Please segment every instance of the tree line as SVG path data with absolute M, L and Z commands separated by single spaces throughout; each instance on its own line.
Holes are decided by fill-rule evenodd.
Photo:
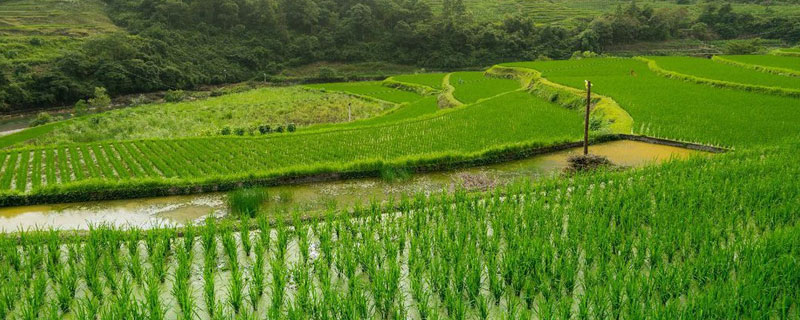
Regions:
M 684 8 L 655 8 L 622 0 L 615 11 L 593 18 L 575 19 L 569 23 L 540 25 L 524 13 L 509 15 L 497 22 L 479 23 L 463 0 L 442 0 L 441 9 L 435 10 L 424 0 L 105 0 L 110 18 L 127 32 L 102 35 L 89 39 L 81 46 L 42 66 L 13 65 L 0 59 L 0 106 L 7 110 L 21 110 L 71 104 L 92 94 L 95 87 L 105 87 L 112 96 L 131 93 L 173 89 L 189 89 L 202 84 L 217 84 L 259 78 L 266 74 L 275 74 L 287 67 L 322 61 L 356 62 L 381 61 L 443 69 L 490 65 L 498 62 L 544 58 L 566 58 L 576 51 L 602 52 L 610 45 L 681 38 L 726 39 L 753 36 L 796 42 L 800 39 L 800 22 L 778 17 L 764 18 L 734 11 L 730 5 L 702 4 L 702 12 L 694 17 Z

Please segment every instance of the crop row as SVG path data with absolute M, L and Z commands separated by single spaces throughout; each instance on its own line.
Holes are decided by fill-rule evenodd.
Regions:
M 384 205 L 371 204 L 301 222 L 299 213 L 258 214 L 254 222 L 245 216 L 239 225 L 207 219 L 203 226 L 180 229 L 124 230 L 97 228 L 83 235 L 55 232 L 25 232 L 0 238 L 0 318 L 58 318 L 71 313 L 76 319 L 165 318 L 194 319 L 252 318 L 256 314 L 275 319 L 346 319 L 515 318 L 626 318 L 701 318 L 712 315 L 722 318 L 796 318 L 800 310 L 800 217 L 795 213 L 800 201 L 800 181 L 785 178 L 800 175 L 794 151 L 800 144 L 796 141 L 781 147 L 668 163 L 663 166 L 625 172 L 603 172 L 566 179 L 550 179 L 536 185 L 524 183 L 476 196 L 462 193 L 407 197 Z
M 401 122 L 396 124 L 317 133 L 297 133 L 290 135 L 261 138 L 247 138 L 229 137 L 164 140 L 150 140 L 79 144 L 48 148 L 20 149 L 0 153 L 3 162 L 0 189 L 22 192 L 37 190 L 39 186 L 66 185 L 80 180 L 113 182 L 149 179 L 175 179 L 184 181 L 232 176 L 243 178 L 255 174 L 297 168 L 342 164 L 370 160 L 391 160 L 446 153 L 474 153 L 499 145 L 527 142 L 546 144 L 574 140 L 579 136 L 580 118 L 578 114 L 520 92 L 489 100 L 465 109 L 415 121 Z

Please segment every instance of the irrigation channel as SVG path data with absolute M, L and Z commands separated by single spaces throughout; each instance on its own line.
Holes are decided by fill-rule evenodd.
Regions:
M 369 200 L 384 200 L 390 197 L 399 198 L 404 194 L 439 192 L 444 189 L 465 188 L 469 190 L 480 190 L 506 184 L 519 179 L 531 179 L 560 173 L 567 165 L 567 158 L 571 155 L 580 153 L 583 148 L 574 148 L 521 160 L 444 172 L 417 174 L 401 181 L 389 182 L 377 178 L 359 179 L 308 184 L 279 186 L 266 188 L 270 198 L 265 209 L 270 210 L 299 208 L 306 211 L 323 210 L 332 206 L 348 206 Z M 145 228 L 169 225 L 180 225 L 201 220 L 209 215 L 224 216 L 227 212 L 225 193 L 207 193 L 193 195 L 77 203 L 0 208 L 0 231 L 7 232 L 36 229 L 86 230 L 91 225 L 135 226 Z M 628 167 L 639 167 L 676 158 L 681 159 L 694 155 L 709 155 L 706 152 L 659 144 L 627 140 L 618 140 L 590 146 L 591 153 L 605 156 L 615 164 Z

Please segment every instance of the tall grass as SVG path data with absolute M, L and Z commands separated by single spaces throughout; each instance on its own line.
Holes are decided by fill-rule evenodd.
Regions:
M 247 189 L 242 189 L 229 192 L 227 199 L 228 208 L 232 214 L 241 216 L 246 215 L 250 217 L 253 217 L 269 198 L 268 192 L 264 189 L 256 188 L 251 188 Z

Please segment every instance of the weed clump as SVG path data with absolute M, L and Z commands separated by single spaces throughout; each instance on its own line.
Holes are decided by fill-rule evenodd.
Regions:
M 602 168 L 611 168 L 615 165 L 604 156 L 590 154 L 587 155 L 575 155 L 571 156 L 567 159 L 568 165 L 565 169 L 565 172 L 570 173 L 589 171 L 596 170 Z
M 380 178 L 387 182 L 392 182 L 405 181 L 411 177 L 411 172 L 407 168 L 397 167 L 393 167 L 385 166 L 380 169 Z
M 267 191 L 263 189 L 253 188 L 255 189 L 242 189 L 233 191 L 228 194 L 227 203 L 231 213 L 236 216 L 247 215 L 250 217 L 254 217 L 256 213 L 269 198 Z

